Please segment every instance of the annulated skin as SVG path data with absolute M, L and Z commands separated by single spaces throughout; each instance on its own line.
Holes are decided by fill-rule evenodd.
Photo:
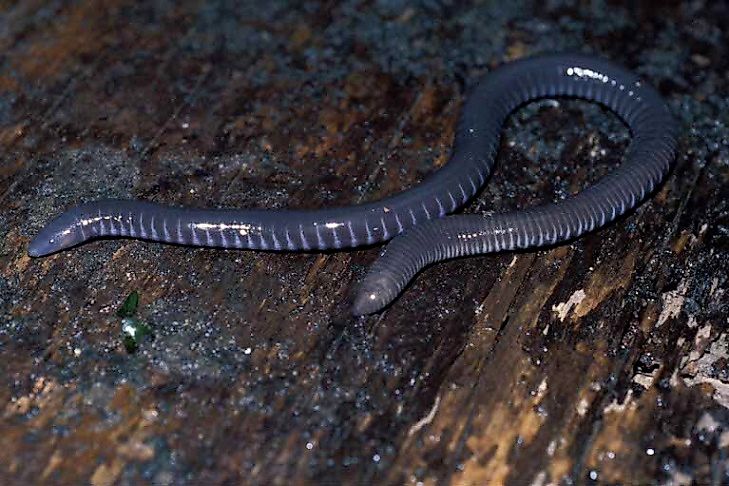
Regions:
M 47 224 L 31 243 L 28 252 L 32 256 L 44 256 L 98 237 L 127 237 L 186 245 L 284 251 L 299 251 L 349 248 L 387 241 L 403 232 L 386 249 L 370 270 L 355 297 L 353 313 L 359 315 L 377 312 L 393 300 L 420 269 L 431 263 L 454 257 L 549 245 L 568 240 L 603 226 L 638 205 L 663 180 L 676 156 L 677 124 L 657 92 L 634 75 L 607 61 L 588 56 L 563 54 L 537 57 L 510 63 L 487 75 L 476 87 L 462 109 L 450 162 L 417 186 L 376 202 L 353 206 L 317 210 L 209 209 L 178 208 L 138 201 L 101 200 L 74 207 Z M 579 98 L 600 103 L 613 111 L 629 126 L 633 137 L 621 166 L 589 188 L 564 201 L 525 210 L 485 216 L 443 216 L 458 209 L 479 191 L 491 173 L 505 118 L 520 105 L 539 98 L 560 96 Z

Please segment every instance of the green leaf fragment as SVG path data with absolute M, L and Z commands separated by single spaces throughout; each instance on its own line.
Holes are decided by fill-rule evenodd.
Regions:
M 153 336 L 152 328 L 149 325 L 134 318 L 128 317 L 122 319 L 122 329 L 123 343 L 128 353 L 132 353 L 137 350 L 141 341 L 148 336 Z
M 126 318 L 131 317 L 135 312 L 138 306 L 139 302 L 139 293 L 136 291 L 132 291 L 127 297 L 121 307 L 117 310 L 117 314 L 119 317 Z
M 124 335 L 123 339 L 123 343 L 127 353 L 132 353 L 136 352 L 139 346 L 138 342 L 133 338 L 131 336 L 125 335 Z

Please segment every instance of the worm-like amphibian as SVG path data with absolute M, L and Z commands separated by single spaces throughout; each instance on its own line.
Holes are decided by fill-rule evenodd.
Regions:
M 353 312 L 357 315 L 373 313 L 390 303 L 420 269 L 431 263 L 460 256 L 550 245 L 577 237 L 602 226 L 637 206 L 665 178 L 676 155 L 678 125 L 658 93 L 631 73 L 607 61 L 583 55 L 544 55 L 512 62 L 486 75 L 473 90 L 462 109 L 449 162 L 419 185 L 379 201 L 347 207 L 312 210 L 257 210 L 176 208 L 148 202 L 125 200 L 101 200 L 73 207 L 46 225 L 31 243 L 27 252 L 32 256 L 47 255 L 94 238 L 110 236 L 125 237 L 197 246 L 289 251 L 339 249 L 384 242 L 404 232 L 388 245 L 369 271 L 355 298 Z M 628 126 L 633 137 L 621 166 L 579 194 L 556 203 L 501 214 L 444 216 L 458 209 L 477 193 L 490 175 L 499 143 L 502 126 L 507 116 L 523 103 L 546 97 L 571 97 L 597 102 L 615 112 Z

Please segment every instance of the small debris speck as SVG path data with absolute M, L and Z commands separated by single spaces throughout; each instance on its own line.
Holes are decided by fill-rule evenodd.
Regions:
M 132 291 L 127 297 L 120 308 L 116 311 L 118 316 L 124 318 L 131 317 L 135 312 L 138 306 L 139 302 L 139 293 L 136 291 Z

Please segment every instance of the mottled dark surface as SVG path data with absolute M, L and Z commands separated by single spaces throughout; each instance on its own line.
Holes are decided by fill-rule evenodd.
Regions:
M 157 3 L 0 1 L 0 475 L 4 482 L 121 483 L 317 482 L 324 479 L 391 483 L 546 483 L 729 482 L 729 63 L 727 2 L 579 2 L 455 2 L 243 2 Z M 669 180 L 649 202 L 620 222 L 565 247 L 452 261 L 426 270 L 397 302 L 381 316 L 351 319 L 346 302 L 377 249 L 324 254 L 281 254 L 184 248 L 124 240 L 99 241 L 44 259 L 27 258 L 27 243 L 47 219 L 73 204 L 102 197 L 134 197 L 162 202 L 210 206 L 317 207 L 375 199 L 413 184 L 445 162 L 463 95 L 480 75 L 511 59 L 556 49 L 598 53 L 635 70 L 661 91 L 683 124 L 679 160 Z M 616 117 L 589 103 L 542 101 L 518 111 L 505 130 L 497 171 L 468 213 L 522 207 L 571 194 L 616 165 L 630 137 Z M 153 330 L 134 354 L 126 350 L 119 307 L 134 290 L 141 296 L 133 319 Z

